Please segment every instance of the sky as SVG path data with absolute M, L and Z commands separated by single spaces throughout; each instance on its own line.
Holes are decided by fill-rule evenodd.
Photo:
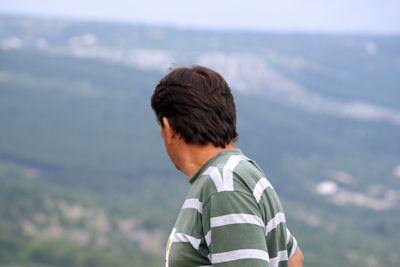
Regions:
M 47 16 L 68 18 L 91 19 L 107 21 L 124 21 L 183 27 L 189 27 L 213 29 L 277 31 L 278 32 L 360 33 L 389 34 L 400 34 L 400 0 L 336 0 L 332 1 L 320 0 L 206 0 L 199 1 L 181 0 L 73 0 L 64 1 L 43 0 L 0 0 L 0 14 L 27 14 L 39 16 Z

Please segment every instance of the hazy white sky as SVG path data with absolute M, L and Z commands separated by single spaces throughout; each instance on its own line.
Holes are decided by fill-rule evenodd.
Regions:
M 113 21 L 117 20 L 174 25 L 188 27 L 222 28 L 235 29 L 249 29 L 283 31 L 324 32 L 376 33 L 400 33 L 400 0 L 336 0 L 332 1 L 322 0 L 206 0 L 199 1 L 181 0 L 73 0 L 64 1 L 44 0 L 0 0 L 0 13 L 46 15 Z

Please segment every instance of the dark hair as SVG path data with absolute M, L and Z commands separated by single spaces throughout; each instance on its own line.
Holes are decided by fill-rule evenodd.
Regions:
M 163 78 L 160 81 L 156 87 L 151 99 L 151 105 L 162 127 L 164 127 L 162 118 L 166 117 L 171 126 L 183 137 L 186 143 L 191 143 L 204 145 L 210 142 L 217 146 L 223 147 L 233 141 L 237 138 L 236 125 L 236 112 L 234 100 L 228 85 L 222 76 L 216 72 L 208 68 L 201 66 L 194 66 L 190 67 L 181 67 L 173 70 Z

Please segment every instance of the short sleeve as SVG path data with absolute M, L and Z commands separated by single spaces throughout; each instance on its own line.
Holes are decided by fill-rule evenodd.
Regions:
M 298 246 L 296 238 L 293 236 L 289 230 L 290 229 L 286 229 L 287 235 L 287 242 L 286 240 L 288 256 L 289 259 L 294 255 L 296 251 Z
M 210 250 L 209 258 L 213 266 L 244 266 L 265 267 L 269 267 L 269 258 L 265 235 L 265 223 L 263 222 L 260 210 L 253 196 L 242 192 L 230 191 L 223 191 L 211 195 L 203 207 L 203 216 L 202 221 L 206 242 Z

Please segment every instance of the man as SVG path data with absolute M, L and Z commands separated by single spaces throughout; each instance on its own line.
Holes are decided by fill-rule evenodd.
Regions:
M 181 209 L 175 225 L 168 240 L 165 266 L 174 267 L 209 266 L 244 266 L 255 267 L 259 266 L 302 267 L 303 255 L 294 237 L 287 228 L 284 214 L 278 198 L 273 188 L 256 163 L 243 155 L 240 150 L 235 148 L 234 142 L 237 137 L 236 126 L 236 113 L 234 100 L 229 87 L 221 75 L 210 69 L 200 66 L 188 68 L 184 67 L 175 69 L 163 78 L 156 87 L 151 100 L 151 105 L 157 117 L 166 151 L 176 167 L 190 178 L 191 187 Z

